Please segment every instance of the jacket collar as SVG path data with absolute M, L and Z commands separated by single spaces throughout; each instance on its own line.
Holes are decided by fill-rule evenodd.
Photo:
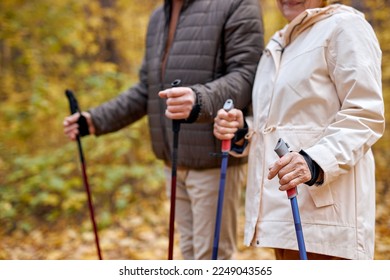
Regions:
M 177 1 L 178 0 L 165 0 L 164 3 L 164 9 L 165 19 L 165 23 L 168 24 L 170 19 L 170 14 L 172 3 L 173 1 Z M 196 1 L 197 0 L 183 0 L 183 2 L 182 11 L 186 9 L 192 3 Z
M 278 35 L 280 36 L 281 40 L 280 44 L 285 48 L 300 34 L 308 28 L 316 23 L 333 15 L 338 13 L 347 12 L 352 13 L 359 14 L 364 17 L 362 13 L 351 7 L 340 4 L 335 4 L 322 8 L 308 9 L 303 12 L 281 30 L 280 30 Z
M 177 1 L 175 0 L 165 0 L 164 2 L 165 12 L 168 12 L 169 14 L 170 8 L 171 6 L 173 1 Z M 183 9 L 187 8 L 192 2 L 197 1 L 195 0 L 183 0 Z

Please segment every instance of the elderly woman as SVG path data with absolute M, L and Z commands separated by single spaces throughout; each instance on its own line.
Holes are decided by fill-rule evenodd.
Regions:
M 253 109 L 253 123 L 248 122 L 249 130 L 244 139 L 240 139 L 245 133 L 247 125 L 240 110 L 219 111 L 214 123 L 214 135 L 221 140 L 233 139 L 233 148 L 241 145 L 242 155 L 249 154 L 249 168 L 246 195 L 245 245 L 275 248 L 276 259 L 299 259 L 299 254 L 290 204 L 284 191 L 299 186 L 297 196 L 308 259 L 373 259 L 375 234 L 375 166 L 371 147 L 384 133 L 384 106 L 381 87 L 381 50 L 372 28 L 359 11 L 341 4 L 332 4 L 319 0 L 277 0 L 277 6 L 289 23 L 271 38 L 259 63 L 252 95 Z M 283 138 L 289 145 L 292 152 L 279 159 L 274 150 L 278 138 Z

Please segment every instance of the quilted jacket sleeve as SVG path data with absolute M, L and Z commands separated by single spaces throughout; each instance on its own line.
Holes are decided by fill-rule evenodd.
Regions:
M 212 122 L 216 113 L 227 99 L 233 99 L 236 108 L 243 109 L 247 107 L 251 100 L 252 88 L 255 72 L 264 47 L 263 36 L 263 26 L 260 7 L 257 0 L 249 0 L 247 1 L 235 1 L 235 4 L 231 6 L 230 13 L 225 23 L 223 32 L 224 60 L 226 73 L 220 77 L 206 84 L 197 84 L 192 86 L 193 90 L 199 95 L 202 103 L 200 113 L 197 122 Z

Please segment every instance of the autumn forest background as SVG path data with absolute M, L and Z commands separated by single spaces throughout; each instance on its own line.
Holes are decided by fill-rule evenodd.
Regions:
M 67 140 L 63 134 L 62 121 L 69 111 L 69 106 L 64 94 L 65 88 L 74 90 L 82 110 L 93 107 L 115 96 L 120 92 L 135 83 L 143 54 L 146 27 L 150 13 L 163 0 L 33 0 L 0 0 L 0 259 L 97 259 L 96 250 L 81 173 L 76 143 Z M 156 160 L 151 151 L 145 118 L 123 130 L 103 137 L 86 137 L 82 139 L 89 180 L 92 189 L 103 259 L 166 259 L 168 243 L 169 204 L 165 194 L 162 163 Z M 376 259 L 390 259 L 390 164 L 390 131 L 387 127 L 385 134 L 373 147 L 377 168 L 377 180 Z M 383 51 L 383 93 L 385 101 L 387 123 L 390 119 L 390 33 L 389 24 L 390 0 L 368 0 L 364 1 L 343 1 L 363 11 L 377 34 Z M 275 0 L 261 0 L 264 16 L 266 40 L 286 23 L 275 8 Z M 238 259 L 272 259 L 273 255 L 266 249 L 246 248 L 242 246 L 243 208 L 242 202 Z M 174 259 L 182 258 L 176 246 Z

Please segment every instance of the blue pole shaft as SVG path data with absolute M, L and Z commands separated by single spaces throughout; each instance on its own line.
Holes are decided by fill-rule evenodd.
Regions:
M 227 171 L 228 159 L 229 152 L 231 148 L 231 140 L 222 140 L 221 147 L 222 156 L 220 180 L 219 191 L 217 208 L 216 219 L 213 247 L 212 258 L 213 260 L 217 260 L 218 254 L 219 241 L 221 225 L 224 195 L 226 176 Z M 234 108 L 233 99 L 227 99 L 224 104 L 223 109 L 227 112 Z
M 303 234 L 302 228 L 299 211 L 296 195 L 290 199 L 292 210 L 295 227 L 296 234 L 297 238 L 299 251 L 301 261 L 302 260 L 307 260 L 307 256 L 306 251 Z
M 216 218 L 213 247 L 212 258 L 214 260 L 216 260 L 218 256 L 218 252 L 219 242 L 220 233 L 222 217 L 223 206 L 224 194 L 227 169 L 228 159 L 228 152 L 223 152 L 222 155 L 221 171 L 220 180 L 219 191 Z
M 300 219 L 299 209 L 296 196 L 297 196 L 297 187 L 287 190 L 287 195 L 290 200 L 291 204 L 296 233 L 299 251 L 301 261 L 302 260 L 307 260 L 306 250 L 303 235 L 302 227 Z M 286 154 L 290 152 L 288 144 L 284 142 L 282 138 L 279 138 L 279 139 L 276 146 L 274 150 L 278 155 L 280 157 L 282 157 Z

